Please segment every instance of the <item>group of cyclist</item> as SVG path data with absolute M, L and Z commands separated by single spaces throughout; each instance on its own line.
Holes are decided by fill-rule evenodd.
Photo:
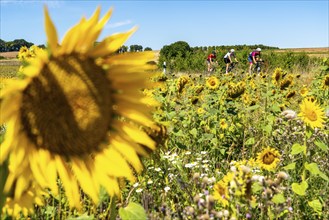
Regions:
M 253 64 L 257 65 L 257 62 L 260 57 L 261 53 L 261 48 L 258 48 L 249 53 L 248 58 L 247 57 L 249 64 L 249 74 L 253 73 L 252 72 L 252 68 Z M 231 50 L 227 52 L 223 58 L 226 65 L 226 73 L 227 75 L 230 71 L 230 65 L 234 64 L 233 63 L 233 58 L 235 62 L 238 63 L 238 61 L 235 54 L 235 50 L 233 49 L 229 49 Z M 207 60 L 207 64 L 208 72 L 212 72 L 215 65 L 218 65 L 218 62 L 216 60 L 216 51 L 212 51 L 212 53 L 208 55 Z

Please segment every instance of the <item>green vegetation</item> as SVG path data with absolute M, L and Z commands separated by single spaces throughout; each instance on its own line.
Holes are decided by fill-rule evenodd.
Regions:
M 190 47 L 185 41 L 179 41 L 170 45 L 166 45 L 160 50 L 159 67 L 161 68 L 163 62 L 166 61 L 168 71 L 172 73 L 182 72 L 197 73 L 206 71 L 206 57 L 213 51 L 217 51 L 217 59 L 219 66 L 224 67 L 225 65 L 223 59 L 224 55 L 232 48 L 235 49 L 237 58 L 240 62 L 238 68 L 242 71 L 246 71 L 249 65 L 247 59 L 248 56 L 251 51 L 258 47 L 262 48 L 262 58 L 265 62 L 266 71 L 273 71 L 277 67 L 292 71 L 292 70 L 303 73 L 309 71 L 309 67 L 313 66 L 318 64 L 320 60 L 317 58 L 311 58 L 305 53 L 295 53 L 290 51 L 277 53 L 275 51 L 278 47 L 271 47 L 263 45 L 245 45 L 223 46 L 201 47 Z
M 145 170 L 136 177 L 136 183 L 132 185 L 122 180 L 123 193 L 120 198 L 111 198 L 100 188 L 99 204 L 93 204 L 88 196 L 83 194 L 83 210 L 71 210 L 62 188 L 58 195 L 45 195 L 45 206 L 35 206 L 34 213 L 28 216 L 32 219 L 115 219 L 117 215 L 124 219 L 238 219 L 329 219 L 329 156 L 329 59 L 310 59 L 306 54 L 276 53 L 271 50 L 264 50 L 262 58 L 267 62 L 266 69 L 258 75 L 249 76 L 243 72 L 248 68 L 243 62 L 251 48 L 237 49 L 237 56 L 241 63 L 238 67 L 237 73 L 224 75 L 222 71 L 218 70 L 210 76 L 205 76 L 205 57 L 212 49 L 190 48 L 185 42 L 178 42 L 161 49 L 159 63 L 166 61 L 171 71 L 180 74 L 155 75 L 151 78 L 160 85 L 152 90 L 143 90 L 144 94 L 153 97 L 162 104 L 154 113 L 154 119 L 159 125 L 160 129 L 147 131 L 158 144 L 157 150 L 150 157 L 143 160 Z M 14 77 L 18 69 L 18 65 L 2 65 L 1 76 Z M 217 52 L 219 60 L 229 47 Z M 306 99 L 311 109 L 303 109 L 302 104 Z M 1 126 L 2 135 L 6 126 Z M 11 217 L 3 216 L 7 220 Z M 312 119 L 308 121 L 304 117 Z

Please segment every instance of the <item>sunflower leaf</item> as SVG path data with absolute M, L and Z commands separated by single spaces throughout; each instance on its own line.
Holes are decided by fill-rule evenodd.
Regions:
M 291 184 L 293 192 L 299 195 L 304 196 L 306 194 L 306 190 L 308 187 L 308 183 L 306 181 L 302 181 L 299 185 L 299 183 L 292 183 L 292 186 Z
M 135 219 L 142 220 L 147 219 L 147 217 L 144 209 L 140 204 L 132 202 L 131 202 L 124 208 L 121 207 L 119 210 L 119 215 L 121 219 L 126 220 L 137 220 Z
M 296 143 L 292 146 L 291 153 L 293 155 L 294 155 L 298 154 L 302 152 L 306 149 L 306 146 L 303 146 L 297 143 Z
M 255 139 L 252 137 L 253 138 L 249 138 L 245 143 L 247 145 L 253 145 L 255 143 Z
M 283 194 L 277 194 L 273 196 L 272 201 L 273 202 L 276 204 L 281 204 L 285 202 L 285 198 Z
M 314 142 L 316 146 L 320 148 L 322 150 L 326 152 L 328 151 L 328 145 L 327 145 L 324 143 L 320 141 L 316 141 Z
M 283 167 L 283 169 L 287 170 L 291 170 L 295 169 L 295 167 L 296 163 L 294 162 L 292 163 L 291 163 Z
M 322 214 L 322 204 L 317 198 L 316 200 L 310 201 L 308 201 L 308 205 L 313 208 L 314 211 L 320 214 Z

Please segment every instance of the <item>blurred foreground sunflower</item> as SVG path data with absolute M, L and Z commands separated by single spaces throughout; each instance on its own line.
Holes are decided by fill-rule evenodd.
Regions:
M 311 98 L 307 98 L 303 100 L 301 106 L 300 104 L 300 108 L 301 112 L 298 114 L 304 122 L 312 128 L 314 129 L 315 127 L 319 128 L 323 128 L 324 124 L 323 126 L 325 116 L 324 109 L 322 109 L 318 104 L 317 106 L 316 100 L 312 100 Z
M 269 147 L 268 147 L 264 149 L 259 153 L 258 153 L 256 161 L 260 168 L 271 171 L 275 169 L 280 161 L 280 158 L 281 156 L 279 152 L 273 148 Z
M 24 78 L 14 81 L 1 92 L 1 124 L 6 122 L 7 128 L 4 141 L 1 145 L 0 166 L 8 158 L 9 172 L 5 185 L 4 190 L 8 197 L 11 192 L 17 201 L 26 199 L 24 195 L 29 192 L 29 187 L 32 183 L 43 188 L 48 188 L 56 195 L 58 191 L 57 178 L 59 177 L 69 201 L 70 207 L 80 208 L 80 187 L 97 204 L 101 185 L 111 196 L 120 194 L 118 179 L 125 178 L 134 182 L 134 172 L 142 169 L 140 158 L 155 148 L 155 143 L 140 127 L 155 127 L 150 114 L 151 109 L 150 104 L 155 102 L 141 93 L 140 89 L 149 87 L 148 79 L 150 75 L 149 71 L 155 68 L 146 63 L 155 57 L 152 52 L 146 52 L 117 54 L 116 52 L 136 29 L 134 28 L 128 32 L 115 34 L 106 38 L 95 46 L 95 42 L 112 13 L 112 8 L 99 20 L 100 8 L 97 8 L 90 19 L 83 18 L 76 26 L 69 30 L 60 45 L 55 27 L 49 16 L 47 8 L 45 8 L 45 26 L 49 50 L 40 50 L 23 70 Z

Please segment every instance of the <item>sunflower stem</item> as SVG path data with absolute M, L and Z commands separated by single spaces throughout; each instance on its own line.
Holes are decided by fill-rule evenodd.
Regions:
M 114 196 L 112 196 L 110 202 L 110 219 L 108 220 L 115 220 L 117 215 L 116 204 L 116 197 Z
M 0 197 L 0 220 L 2 217 L 2 209 L 5 202 L 6 196 L 4 192 L 3 191 L 6 180 L 8 176 L 8 164 L 6 159 L 3 164 L 0 165 Z

